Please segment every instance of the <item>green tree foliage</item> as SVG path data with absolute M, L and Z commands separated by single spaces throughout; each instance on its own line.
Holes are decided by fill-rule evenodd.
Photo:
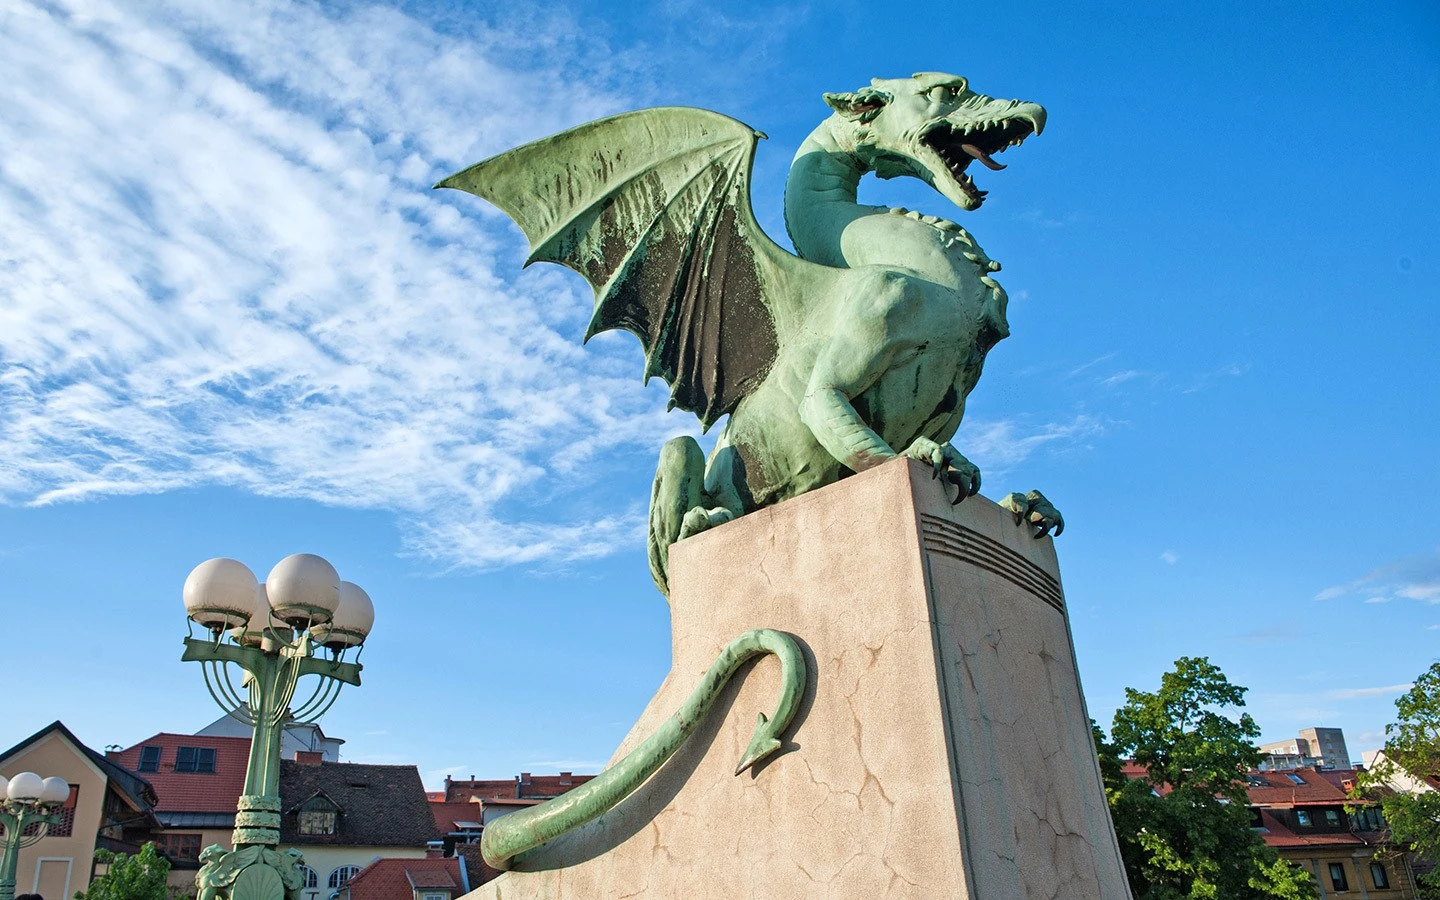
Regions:
M 1396 700 L 1398 721 L 1387 726 L 1383 758 L 1377 759 L 1377 764 L 1359 776 L 1355 795 L 1379 796 L 1391 841 L 1414 852 L 1422 859 L 1432 862 L 1440 861 L 1440 791 L 1432 790 L 1413 793 L 1408 789 L 1429 778 L 1440 777 L 1440 662 L 1435 662 L 1416 679 L 1411 689 Z M 1440 899 L 1440 868 L 1421 877 L 1422 897 Z
M 1162 677 L 1160 690 L 1153 693 L 1127 689 L 1125 705 L 1115 713 L 1109 743 L 1098 727 L 1094 729 L 1108 798 L 1130 884 L 1137 900 L 1244 900 L 1263 898 L 1307 900 L 1317 895 L 1310 873 L 1288 866 L 1251 828 L 1244 775 L 1262 758 L 1253 743 L 1260 731 L 1248 713 L 1232 720 L 1223 711 L 1243 707 L 1246 688 L 1231 684 L 1207 658 L 1183 657 Z M 1144 768 L 1147 776 L 1131 780 L 1121 770 L 1125 757 Z
M 171 894 L 166 881 L 171 868 L 169 861 L 157 853 L 152 843 L 148 843 L 134 856 L 102 850 L 96 850 L 96 862 L 109 866 L 108 871 L 91 882 L 88 890 L 75 893 L 75 900 L 169 900 Z

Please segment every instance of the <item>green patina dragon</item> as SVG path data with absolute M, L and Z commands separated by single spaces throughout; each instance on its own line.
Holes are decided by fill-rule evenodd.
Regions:
M 656 108 L 609 117 L 518 148 L 469 167 L 436 185 L 471 192 L 494 203 L 515 220 L 531 243 L 530 259 L 560 263 L 581 273 L 597 292 L 588 335 L 621 328 L 638 335 L 646 351 L 645 377 L 658 375 L 671 385 L 670 405 L 696 413 L 705 429 L 730 414 L 708 462 L 693 437 L 676 438 L 663 447 L 652 492 L 648 540 L 651 574 L 668 596 L 670 545 L 705 529 L 902 455 L 925 461 L 958 488 L 956 503 L 979 491 L 980 471 L 950 445 L 989 350 L 1008 334 L 1005 292 L 990 275 L 1001 267 L 955 222 L 900 209 L 857 204 L 857 184 L 864 174 L 919 177 L 962 209 L 977 210 L 986 196 L 965 171 L 972 161 L 1001 170 L 992 156 L 1044 129 L 1045 111 L 1034 103 L 994 99 L 971 91 L 965 78 L 925 72 L 906 79 L 878 79 L 858 91 L 824 95 L 833 112 L 803 143 L 792 165 L 785 195 L 786 224 L 798 257 L 769 240 L 753 217 L 748 186 L 759 132 L 727 116 L 692 108 Z M 784 691 L 775 716 L 762 720 L 741 768 L 774 754 L 804 686 L 804 663 L 791 637 L 763 629 L 747 633 L 727 648 L 685 707 L 657 734 L 580 790 L 487 827 L 483 847 L 487 862 L 504 869 L 512 857 L 595 817 L 637 788 L 679 747 L 736 667 L 755 654 L 774 653 L 782 659 Z M 1037 537 L 1064 528 L 1061 516 L 1038 491 L 1001 500 Z
M 951 221 L 856 201 L 856 187 L 863 173 L 921 178 L 962 209 L 977 210 L 985 198 L 965 170 L 972 161 L 1000 170 L 992 156 L 1044 129 L 1045 111 L 1034 103 L 994 99 L 971 91 L 964 77 L 923 72 L 908 79 L 878 79 L 859 91 L 824 95 L 833 112 L 803 143 L 792 165 L 785 196 L 786 223 L 798 257 L 770 241 L 754 219 L 748 192 L 758 132 L 727 116 L 692 108 L 653 108 L 603 119 L 515 149 L 465 169 L 436 185 L 473 192 L 497 205 L 518 223 L 532 245 L 529 260 L 561 263 L 583 274 L 597 293 L 588 335 L 619 327 L 638 335 L 646 351 L 645 377 L 659 375 L 671 385 L 671 406 L 695 412 L 706 429 L 728 412 L 729 419 L 707 463 L 693 438 L 676 438 L 662 449 L 651 502 L 648 551 L 655 584 L 667 595 L 669 545 L 716 524 L 809 491 L 901 454 L 925 461 L 958 487 L 958 501 L 979 490 L 979 470 L 950 445 L 989 349 L 1008 334 L 1005 292 L 990 274 L 999 269 L 965 230 Z M 1037 493 L 1008 496 L 1003 504 L 1035 527 L 1037 536 L 1064 527 L 1060 515 Z

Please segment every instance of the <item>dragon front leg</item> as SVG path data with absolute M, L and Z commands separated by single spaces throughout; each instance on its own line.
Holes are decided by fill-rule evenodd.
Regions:
M 659 590 L 668 597 L 668 550 L 673 543 L 734 518 L 733 512 L 717 504 L 704 488 L 705 474 L 705 458 L 697 442 L 685 435 L 667 442 L 662 449 L 652 489 L 647 540 L 647 548 L 652 577 Z
M 485 827 L 480 848 L 484 860 L 495 869 L 507 870 L 515 856 L 566 833 L 613 808 L 654 774 L 683 744 L 703 720 L 732 676 L 745 662 L 756 656 L 773 653 L 781 663 L 781 695 L 772 716 L 759 714 L 756 730 L 734 774 L 763 762 L 782 748 L 780 737 L 797 714 L 806 684 L 806 665 L 798 644 L 789 635 L 770 629 L 756 629 L 740 635 L 724 649 L 683 704 L 652 736 L 595 778 L 557 798 L 498 819 Z

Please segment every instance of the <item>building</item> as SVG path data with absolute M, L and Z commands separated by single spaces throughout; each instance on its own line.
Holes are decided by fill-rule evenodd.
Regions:
M 463 860 L 456 858 L 431 858 L 399 859 L 390 858 L 376 860 L 354 875 L 340 895 L 340 900 L 453 900 L 471 891 L 471 884 Z
M 346 742 L 342 739 L 325 736 L 318 723 L 290 722 L 284 726 L 281 737 L 280 755 L 284 759 L 295 759 L 297 753 L 306 751 L 320 752 L 324 761 L 339 762 L 340 747 Z M 195 733 L 200 736 L 235 737 L 249 739 L 252 734 L 252 726 L 226 714 Z
M 1323 769 L 1348 769 L 1352 767 L 1342 729 L 1313 727 L 1301 730 L 1296 738 L 1261 744 L 1259 748 L 1265 758 L 1260 765 L 1261 771 L 1279 771 L 1301 767 L 1311 767 Z
M 202 849 L 215 843 L 230 848 L 237 802 L 243 790 L 250 746 L 249 738 L 194 735 L 161 732 L 124 750 L 108 752 L 107 759 L 143 775 L 154 788 L 157 798 L 154 812 L 161 829 L 154 839 L 158 850 L 164 853 L 173 865 L 168 883 L 186 890 L 193 885 Z
M 511 779 L 478 780 L 472 775 L 470 780 L 455 780 L 447 776 L 445 780 L 444 802 L 468 801 L 473 798 L 486 799 L 513 799 L 542 800 L 562 795 L 573 788 L 592 779 L 594 775 L 575 775 L 571 772 L 563 772 L 553 776 L 534 776 L 526 771 Z
M 325 761 L 323 750 L 301 750 L 281 762 L 279 784 L 282 803 L 281 846 L 296 846 L 305 856 L 307 883 L 300 900 L 332 900 L 352 876 L 379 857 L 419 858 L 439 835 L 415 766 L 381 766 Z M 161 733 L 108 756 L 114 764 L 143 770 L 155 788 L 158 831 L 153 840 L 172 862 L 171 884 L 188 889 L 193 885 L 201 849 L 214 843 L 230 849 L 237 802 L 243 790 L 250 748 L 249 736 Z
M 44 777 L 57 776 L 68 780 L 71 790 L 58 825 L 52 826 L 47 837 L 19 853 L 16 888 L 18 893 L 36 893 L 49 898 L 68 898 L 87 887 L 96 873 L 95 850 L 102 849 L 134 855 L 160 826 L 154 814 L 156 795 L 149 781 L 84 745 L 58 720 L 0 755 L 0 774 L 8 778 L 23 771 L 32 771 Z
M 430 844 L 441 839 L 417 769 L 412 766 L 326 762 L 316 753 L 301 752 L 298 759 L 281 761 L 280 788 L 282 811 L 281 846 L 298 848 L 304 855 L 311 881 L 301 893 L 301 900 L 333 900 L 350 879 L 377 858 L 423 859 Z
M 1350 814 L 1345 808 L 1356 803 L 1347 796 L 1354 785 L 1354 770 L 1320 770 L 1313 767 L 1302 767 L 1285 772 L 1255 771 L 1247 776 L 1252 827 L 1288 862 L 1306 869 L 1315 877 L 1322 900 L 1341 894 L 1383 900 L 1417 897 L 1411 866 L 1405 856 L 1389 853 L 1383 839 L 1384 822 L 1377 808 L 1362 806 Z

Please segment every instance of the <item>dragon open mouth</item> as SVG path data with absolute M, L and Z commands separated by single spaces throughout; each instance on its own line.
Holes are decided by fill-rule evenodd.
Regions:
M 1025 116 L 1016 116 L 959 126 L 943 121 L 938 123 L 922 136 L 922 142 L 938 156 L 961 191 L 978 205 L 989 192 L 976 188 L 973 179 L 964 171 L 973 160 L 977 160 L 990 169 L 998 171 L 1006 167 L 992 158 L 1012 145 L 1016 147 L 1032 134 L 1038 133 L 1035 123 Z

